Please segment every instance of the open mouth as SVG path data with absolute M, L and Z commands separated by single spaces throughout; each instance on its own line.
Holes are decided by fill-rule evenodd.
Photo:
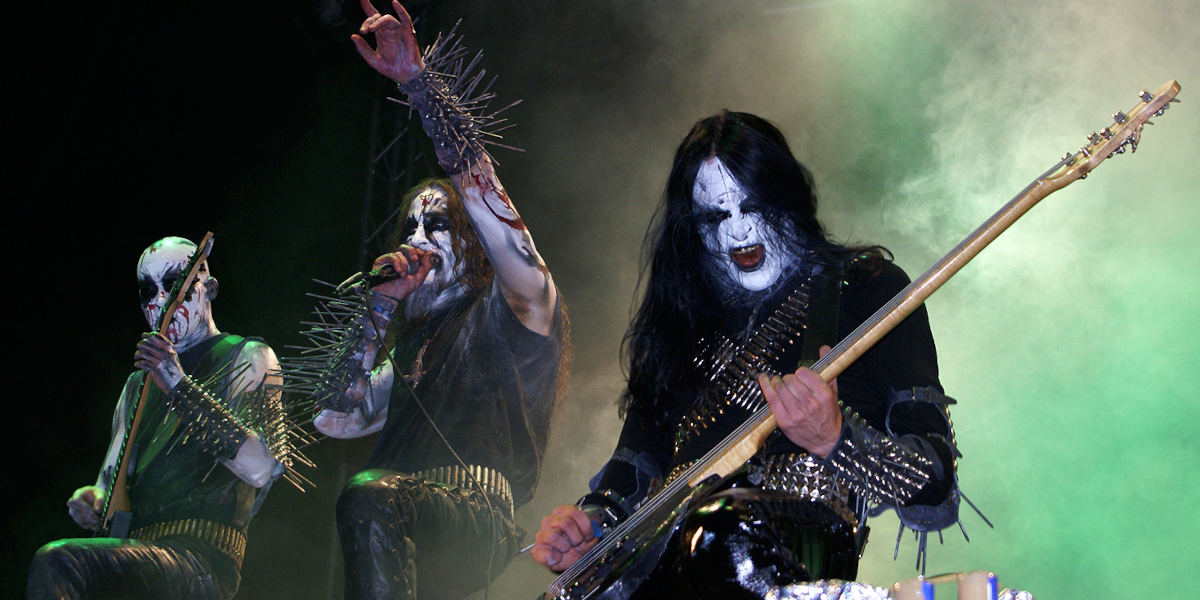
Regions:
M 743 271 L 751 271 L 756 269 L 761 265 L 764 255 L 764 248 L 762 244 L 756 244 L 730 250 L 729 254 L 732 260 L 739 269 Z

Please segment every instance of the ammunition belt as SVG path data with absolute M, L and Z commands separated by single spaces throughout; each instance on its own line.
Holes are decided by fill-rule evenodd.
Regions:
M 152 541 L 171 536 L 185 535 L 204 540 L 232 559 L 240 569 L 245 554 L 246 539 L 244 532 L 224 524 L 202 519 L 185 519 L 156 523 L 131 531 L 129 538 L 144 541 Z
M 461 466 L 453 465 L 422 470 L 411 473 L 414 478 L 422 479 L 447 486 L 482 492 L 495 500 L 501 501 L 505 506 L 505 510 L 511 518 L 514 502 L 510 484 L 502 473 L 489 467 L 474 465 L 468 465 L 465 469 Z

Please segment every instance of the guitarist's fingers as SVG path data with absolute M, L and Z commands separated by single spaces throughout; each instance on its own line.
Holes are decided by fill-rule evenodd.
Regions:
M 758 382 L 763 392 L 764 398 L 770 407 L 777 422 L 781 427 L 791 422 L 791 414 L 787 402 L 780 396 L 787 391 L 781 379 L 776 376 L 769 376 L 765 374 L 759 374 L 758 378 Z
M 565 552 L 581 543 L 590 536 L 590 525 L 588 528 L 586 537 L 583 529 L 577 521 L 567 514 L 560 514 L 556 508 L 555 512 L 543 519 L 542 527 L 539 532 L 537 541 L 549 544 L 561 552 Z
M 537 562 L 547 567 L 556 572 L 558 572 L 568 567 L 568 564 L 561 564 L 563 559 L 563 553 L 546 544 L 535 544 L 531 550 L 531 557 Z

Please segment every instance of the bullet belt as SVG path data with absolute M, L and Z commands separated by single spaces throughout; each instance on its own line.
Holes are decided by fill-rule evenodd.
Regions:
M 471 490 L 480 491 L 492 498 L 502 501 L 506 505 L 508 513 L 512 511 L 513 501 L 511 486 L 503 474 L 496 470 L 488 467 L 476 465 L 469 465 L 465 468 L 455 465 L 422 470 L 411 473 L 413 477 L 449 486 Z
M 185 519 L 176 521 L 160 522 L 136 529 L 130 532 L 129 538 L 145 541 L 152 541 L 170 536 L 185 535 L 201 539 L 210 543 L 234 561 L 240 570 L 245 551 L 246 537 L 242 532 L 225 524 L 202 519 Z

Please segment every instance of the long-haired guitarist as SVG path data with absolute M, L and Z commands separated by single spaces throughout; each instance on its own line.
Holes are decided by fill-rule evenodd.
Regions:
M 114 415 L 113 439 L 97 483 L 77 489 L 67 504 L 70 517 L 84 529 L 97 530 L 103 526 L 103 512 L 145 376 L 152 381 L 138 429 L 128 442 L 133 448 L 126 470 L 132 517 L 128 538 L 101 537 L 61 540 L 43 546 L 34 558 L 28 583 L 28 598 L 231 598 L 238 588 L 248 525 L 267 486 L 284 471 L 290 444 L 278 394 L 278 363 L 272 349 L 262 340 L 219 332 L 210 309 L 219 287 L 204 261 L 190 289 L 177 290 L 183 301 L 168 324 L 142 336 L 134 354 L 135 367 L 120 395 Z M 137 264 L 140 304 L 152 331 L 198 246 L 181 237 L 166 237 L 146 248 Z
M 544 519 L 531 555 L 556 573 L 569 569 L 599 542 L 597 535 L 631 518 L 657 490 L 731 434 L 754 411 L 769 405 L 779 426 L 747 465 L 682 511 L 666 534 L 665 550 L 649 533 L 622 543 L 630 563 L 660 555 L 652 570 L 626 566 L 625 558 L 605 556 L 567 585 L 560 596 L 584 598 L 617 587 L 638 597 L 759 598 L 780 585 L 819 579 L 853 580 L 865 534 L 865 519 L 875 507 L 895 507 L 906 525 L 925 533 L 957 522 L 954 440 L 937 368 L 934 344 L 924 308 L 916 312 L 830 385 L 800 363 L 809 364 L 907 284 L 908 278 L 881 247 L 843 245 L 830 239 L 816 217 L 816 196 L 811 173 L 794 158 L 780 130 L 752 114 L 725 111 L 697 122 L 677 150 L 662 205 L 648 234 L 644 298 L 627 332 L 628 385 L 621 403 L 625 424 L 611 459 L 592 481 L 592 491 L 575 505 L 560 506 Z

